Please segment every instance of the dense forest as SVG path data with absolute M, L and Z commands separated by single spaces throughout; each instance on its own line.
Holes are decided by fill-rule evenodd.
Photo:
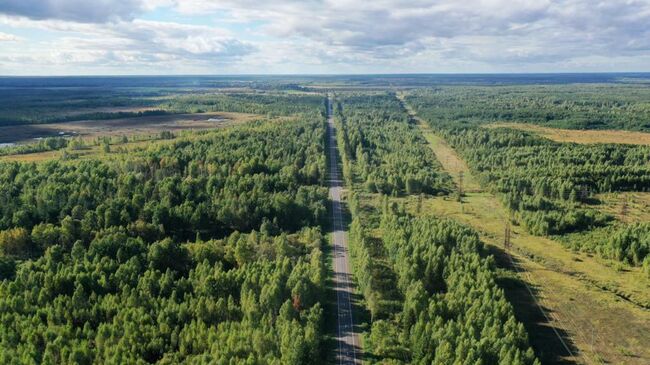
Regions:
M 532 364 L 539 363 L 529 345 L 526 330 L 515 318 L 511 307 L 495 280 L 494 262 L 491 256 L 487 256 L 476 232 L 451 220 L 439 219 L 430 216 L 416 217 L 408 215 L 385 197 L 380 222 L 381 240 L 374 239 L 366 232 L 371 228 L 359 209 L 357 198 L 353 198 L 350 204 L 354 218 L 350 229 L 350 244 L 360 287 L 372 316 L 371 327 L 366 342 L 367 350 L 375 359 L 392 363 L 471 364 L 477 363 Z M 381 263 L 386 258 L 393 280 L 389 280 Z
M 292 364 L 311 363 L 320 356 L 321 327 L 324 266 L 320 249 L 322 237 L 318 228 L 271 237 L 265 233 L 233 234 L 226 239 L 180 244 L 168 239 L 150 243 L 121 229 L 102 230 L 88 245 L 79 239 L 69 250 L 61 244 L 49 247 L 41 258 L 20 265 L 15 279 L 0 283 L 0 362 L 7 364 L 43 363 L 48 364 L 233 363 L 281 363 Z
M 215 93 L 211 94 L 194 94 L 185 96 L 181 95 L 174 98 L 166 103 L 162 103 L 159 107 L 164 110 L 177 113 L 189 113 L 222 111 L 261 114 L 273 116 L 289 115 L 303 113 L 309 113 L 322 106 L 323 100 L 322 95 L 316 94 L 257 93 Z
M 346 94 L 339 97 L 335 106 L 335 115 L 340 126 L 339 143 L 343 161 L 344 174 L 348 179 L 348 184 L 357 181 L 362 183 L 366 191 L 394 195 L 426 193 L 430 194 L 447 193 L 451 188 L 451 181 L 449 176 L 441 170 L 440 166 L 421 134 L 410 122 L 409 116 L 392 94 L 387 93 L 379 94 Z
M 505 121 L 536 124 L 553 127 L 575 129 L 621 129 L 650 131 L 650 89 L 642 85 L 588 84 L 568 85 L 528 85 L 506 86 L 442 86 L 431 89 L 420 89 L 412 93 L 409 98 L 409 103 L 415 106 L 420 116 L 444 125 L 470 125 Z
M 227 363 L 308 363 L 319 357 L 325 263 L 321 251 L 323 239 L 319 228 L 326 218 L 327 190 L 321 186 L 325 175 L 325 131 L 322 116 L 315 111 L 310 119 L 283 122 L 281 129 L 275 124 L 259 122 L 226 130 L 220 130 L 177 139 L 170 144 L 154 144 L 143 152 L 111 160 L 65 161 L 57 160 L 40 163 L 3 163 L 0 167 L 0 338 L 0 362 L 5 363 Z
M 139 115 L 138 111 L 126 111 L 132 108 L 153 108 L 169 94 L 161 90 L 147 88 L 138 90 L 117 88 L 113 89 L 101 87 L 85 88 L 67 87 L 62 89 L 48 88 L 0 88 L 0 126 L 5 125 L 31 124 L 91 119 L 107 119 Z
M 271 226 L 294 231 L 306 224 L 320 224 L 325 217 L 326 189 L 318 185 L 324 181 L 325 163 L 323 148 L 325 131 L 322 122 L 286 122 L 282 128 L 263 123 L 245 128 L 230 129 L 226 132 L 212 132 L 193 139 L 180 139 L 171 144 L 155 146 L 141 153 L 111 164 L 96 160 L 68 162 L 52 161 L 40 164 L 3 163 L 0 178 L 1 191 L 0 229 L 48 230 L 65 230 L 67 224 L 75 226 L 74 233 L 68 240 L 68 245 L 82 237 L 89 237 L 97 229 L 134 224 L 142 229 L 183 239 L 195 238 L 193 232 L 200 232 L 208 237 L 221 237 L 235 230 L 246 231 L 258 228 L 266 218 Z M 20 249 L 20 253 L 46 249 L 36 244 L 30 248 Z M 285 218 L 296 214 L 304 218 L 300 220 Z
M 390 200 L 392 195 L 447 194 L 452 186 L 450 176 L 441 172 L 441 167 L 430 148 L 393 93 L 363 95 L 339 95 L 336 113 L 339 126 L 338 143 L 343 159 L 344 175 L 352 193 L 348 201 L 352 219 L 350 226 L 349 243 L 354 273 L 370 319 L 370 327 L 365 336 L 364 346 L 370 363 L 465 364 L 538 364 L 535 355 L 529 345 L 526 330 L 515 318 L 511 307 L 495 280 L 493 259 L 487 255 L 475 231 L 452 221 L 426 216 L 410 216 Z M 382 192 L 380 212 L 367 200 Z M 416 171 L 424 173 L 410 175 Z
M 65 149 L 37 163 L 0 161 L 0 364 L 179 364 L 322 364 L 332 351 L 328 344 L 337 340 L 325 322 L 334 317 L 328 248 L 327 131 L 323 86 L 332 87 L 337 143 L 346 185 L 343 192 L 351 217 L 348 245 L 359 301 L 364 361 L 371 364 L 539 364 L 525 330 L 500 286 L 495 262 L 475 230 L 452 219 L 429 215 L 433 204 L 459 204 L 448 195 L 457 190 L 416 123 L 393 92 L 360 89 L 369 81 L 352 77 L 354 87 L 346 88 L 343 84 L 222 80 L 215 83 L 169 87 L 157 83 L 117 88 L 70 86 L 65 92 L 44 87 L 39 90 L 0 88 L 0 126 L 180 113 L 233 112 L 256 114 L 255 119 L 208 131 L 162 132 L 158 135 L 100 136 L 93 141 L 59 136 L 0 150 L 0 156 Z M 599 193 L 650 192 L 650 146 L 602 144 L 586 145 L 553 142 L 528 132 L 503 128 L 483 128 L 486 123 L 508 121 L 578 129 L 649 129 L 648 89 L 635 84 L 539 85 L 459 86 L 441 82 L 406 92 L 408 103 L 468 164 L 481 185 L 501 199 L 515 223 L 534 235 L 551 236 L 572 249 L 590 252 L 615 261 L 611 267 L 642 266 L 650 273 L 650 223 L 625 222 L 597 208 Z M 372 81 L 409 85 L 409 76 Z M 76 157 L 75 150 L 90 147 L 97 153 Z M 128 142 L 142 142 L 127 151 Z

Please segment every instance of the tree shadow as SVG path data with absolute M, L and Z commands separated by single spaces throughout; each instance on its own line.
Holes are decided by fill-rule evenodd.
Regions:
M 507 300 L 512 304 L 516 319 L 523 324 L 529 336 L 529 342 L 542 364 L 559 364 L 563 365 L 578 364 L 572 359 L 579 353 L 568 333 L 561 328 L 556 327 L 549 323 L 547 316 L 551 316 L 552 310 L 541 305 L 536 299 L 539 291 L 533 286 L 529 285 L 517 275 L 518 269 L 513 264 L 520 266 L 516 257 L 512 257 L 512 261 L 502 249 L 490 245 L 489 251 L 495 258 L 498 267 L 506 271 L 509 275 L 501 275 L 497 280 L 498 285 L 503 289 Z

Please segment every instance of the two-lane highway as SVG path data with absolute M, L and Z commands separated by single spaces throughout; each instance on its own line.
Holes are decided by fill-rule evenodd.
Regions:
M 351 299 L 354 288 L 354 284 L 350 268 L 347 241 L 347 235 L 342 213 L 341 200 L 342 183 L 338 161 L 339 157 L 336 138 L 336 132 L 332 115 L 332 98 L 328 97 L 327 115 L 330 166 L 329 173 L 329 193 L 332 204 L 332 237 L 334 256 L 334 282 L 337 299 L 337 363 L 341 365 L 361 364 L 359 345 L 359 335 L 355 330 Z

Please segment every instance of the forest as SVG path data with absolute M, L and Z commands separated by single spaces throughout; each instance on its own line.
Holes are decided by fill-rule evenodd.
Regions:
M 575 129 L 649 130 L 648 85 L 605 78 L 519 76 L 440 76 L 385 75 L 380 77 L 350 76 L 205 78 L 25 79 L 0 89 L 0 125 L 38 129 L 40 124 L 89 119 L 89 123 L 126 117 L 137 126 L 139 118 L 154 114 L 243 113 L 246 117 L 208 130 L 166 130 L 151 134 L 82 136 L 60 135 L 0 148 L 0 364 L 325 364 L 334 361 L 338 339 L 334 237 L 329 150 L 337 147 L 343 178 L 343 217 L 353 279 L 352 304 L 364 364 L 538 364 L 567 355 L 545 354 L 537 331 L 567 324 L 554 319 L 544 323 L 524 312 L 539 310 L 530 301 L 549 296 L 549 286 L 540 281 L 521 297 L 528 279 L 513 260 L 539 266 L 541 271 L 575 279 L 566 286 L 590 285 L 606 295 L 585 303 L 578 293 L 557 292 L 565 302 L 542 302 L 552 315 L 599 305 L 644 305 L 645 274 L 650 275 L 650 224 L 640 219 L 622 219 L 613 204 L 604 210 L 603 195 L 650 193 L 650 147 L 646 145 L 560 143 L 534 133 L 492 123 L 509 122 Z M 501 207 L 509 216 L 507 227 L 557 246 L 575 266 L 559 268 L 563 264 L 518 246 L 512 253 L 501 250 L 502 221 L 474 222 L 499 215 Z M 435 143 L 444 143 L 472 175 L 475 191 L 462 191 L 462 179 L 437 152 Z M 592 259 L 635 283 L 625 287 L 606 273 L 594 278 L 576 269 L 592 264 Z M 645 316 L 631 310 L 620 315 L 636 332 Z M 335 143 L 330 142 L 327 102 L 332 99 Z M 577 338 L 572 326 L 559 340 Z M 487 213 L 478 211 L 476 201 L 487 202 Z M 643 347 L 642 336 L 628 338 Z
M 358 181 L 364 185 L 366 191 L 394 195 L 426 193 L 431 194 L 445 194 L 451 190 L 450 176 L 440 170 L 440 165 L 419 132 L 410 122 L 408 115 L 392 93 L 368 94 L 343 94 L 336 100 L 335 115 L 341 128 L 339 139 L 344 173 L 350 183 Z
M 433 364 L 476 363 L 539 364 L 529 343 L 526 330 L 515 318 L 511 306 L 496 283 L 494 262 L 473 230 L 449 219 L 441 219 L 430 216 L 413 216 L 405 213 L 401 207 L 384 196 L 379 226 L 373 227 L 367 213 L 363 212 L 356 194 L 350 202 L 353 219 L 350 230 L 350 249 L 364 300 L 371 315 L 371 322 L 365 343 L 375 363 L 429 363 Z M 368 233 L 377 228 L 382 232 L 380 239 Z
M 643 84 L 608 84 L 528 85 L 488 86 L 469 85 L 465 86 L 453 85 L 419 89 L 412 93 L 409 101 L 415 105 L 427 105 L 427 108 L 418 108 L 418 114 L 425 119 L 434 120 L 439 124 L 459 126 L 508 121 L 537 124 L 552 127 L 574 129 L 616 129 L 650 131 L 650 105 L 646 102 L 650 96 L 650 90 Z
M 277 116 L 285 116 L 300 113 L 310 113 L 322 105 L 322 95 L 297 92 L 293 93 L 285 92 L 278 84 L 276 87 L 268 90 L 234 89 L 236 90 L 222 89 L 190 90 L 175 87 L 125 88 L 92 88 L 78 87 L 61 90 L 45 88 L 41 89 L 0 89 L 0 126 L 38 124 L 90 120 L 95 121 L 124 118 L 133 118 L 169 114 L 210 112 L 214 111 L 247 113 Z
M 322 253 L 323 237 L 321 230 L 326 218 L 327 191 L 322 185 L 325 171 L 324 126 L 321 115 L 315 110 L 311 118 L 286 121 L 281 129 L 272 123 L 256 122 L 240 128 L 196 134 L 164 145 L 153 145 L 143 152 L 109 161 L 96 160 L 75 162 L 56 160 L 43 163 L 5 163 L 1 164 L 0 265 L 0 362 L 5 363 L 218 363 L 229 362 L 266 363 L 307 363 L 320 356 L 322 310 L 325 264 Z
M 647 239 L 647 225 L 629 227 L 614 221 L 613 217 L 594 208 L 591 204 L 596 194 L 610 192 L 650 192 L 650 147 L 618 144 L 582 144 L 553 142 L 528 132 L 511 129 L 489 129 L 472 124 L 457 126 L 436 118 L 437 107 L 431 107 L 431 99 L 417 95 L 409 96 L 409 101 L 422 115 L 426 115 L 431 126 L 459 151 L 480 180 L 482 184 L 501 197 L 514 222 L 520 223 L 531 233 L 537 235 L 562 235 L 575 232 L 594 230 L 599 227 L 612 226 L 609 230 L 611 234 L 598 237 L 591 235 L 588 241 L 584 240 L 579 244 L 573 240 L 562 240 L 572 247 L 598 253 L 603 257 L 622 261 L 635 266 L 649 266 L 650 262 L 643 264 L 650 251 L 650 243 Z
M 370 363 L 425 363 L 430 364 L 479 363 L 538 364 L 538 360 L 529 344 L 526 330 L 515 318 L 511 306 L 496 283 L 494 262 L 473 230 L 454 221 L 425 215 L 412 216 L 390 197 L 409 195 L 448 195 L 452 189 L 451 177 L 443 172 L 433 153 L 393 93 L 371 95 L 338 95 L 337 121 L 339 128 L 338 142 L 344 166 L 344 174 L 353 193 L 348 200 L 352 219 L 350 226 L 349 243 L 353 266 L 365 308 L 370 314 L 369 328 L 364 337 Z M 367 171 L 380 171 L 387 179 L 389 188 L 377 189 L 376 178 Z M 381 207 L 368 205 L 368 196 L 380 194 Z M 428 189 L 417 189 L 427 178 L 434 182 Z M 409 176 L 410 171 L 426 171 L 432 178 L 421 175 Z M 407 181 L 402 185 L 389 182 L 396 181 Z

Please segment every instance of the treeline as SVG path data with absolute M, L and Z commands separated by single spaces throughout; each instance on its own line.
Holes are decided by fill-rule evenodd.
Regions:
M 562 235 L 574 232 L 583 232 L 610 225 L 613 218 L 591 207 L 596 193 L 650 190 L 650 147 L 646 146 L 607 144 L 584 145 L 568 143 L 557 143 L 526 132 L 508 129 L 490 129 L 459 125 L 435 119 L 440 107 L 435 104 L 427 104 L 432 100 L 415 95 L 409 98 L 424 115 L 428 115 L 429 124 L 439 132 L 466 160 L 483 185 L 499 195 L 512 215 L 512 219 L 521 224 L 533 235 Z M 591 243 L 569 245 L 600 254 L 604 257 L 628 262 L 634 265 L 641 265 L 647 255 L 647 244 L 633 244 L 629 237 L 619 241 L 608 239 L 594 239 Z
M 376 227 L 370 227 L 368 214 L 364 214 L 368 206 L 361 207 L 359 195 L 355 193 L 348 198 L 348 205 L 353 219 L 349 226 L 348 245 L 358 287 L 364 298 L 365 306 L 369 313 L 371 321 L 390 318 L 400 312 L 404 296 L 396 286 L 397 276 L 390 261 L 382 240 L 368 234 L 368 231 Z
M 93 120 L 108 120 L 126 118 L 133 118 L 151 116 L 157 116 L 169 114 L 166 110 L 155 109 L 154 110 L 134 111 L 115 111 L 117 112 L 91 111 L 82 113 L 68 114 L 62 114 L 55 112 L 52 114 L 47 114 L 43 113 L 36 115 L 22 114 L 14 116 L 6 115 L 0 117 L 0 126 L 38 124 L 67 122 Z
M 428 194 L 445 194 L 451 189 L 451 181 L 449 176 L 443 172 L 433 153 L 422 136 L 411 122 L 408 115 L 394 95 L 389 93 L 371 95 L 365 94 L 352 94 L 339 96 L 335 105 L 335 115 L 339 128 L 338 142 L 342 156 L 344 173 L 348 179 L 348 183 L 360 181 L 366 191 L 394 195 L 427 193 Z
M 90 88 L 76 87 L 50 88 L 14 88 L 11 87 L 0 89 L 0 125 L 14 125 L 47 123 L 93 119 L 110 119 L 148 115 L 157 115 L 165 113 L 161 110 L 141 111 L 143 112 L 119 110 L 121 108 L 147 108 L 156 109 L 156 105 L 165 100 L 169 93 L 158 89 L 147 88 L 137 89 L 128 89 L 97 87 Z M 115 112 L 111 111 L 115 107 Z
M 409 216 L 384 199 L 381 221 L 381 239 L 389 262 L 396 276 L 396 281 L 364 291 L 366 301 L 372 303 L 376 296 L 395 288 L 401 293 L 397 307 L 389 306 L 372 311 L 372 323 L 365 345 L 370 357 L 381 363 L 474 364 L 538 364 L 533 351 L 529 346 L 527 334 L 522 324 L 516 321 L 512 308 L 496 283 L 493 259 L 486 255 L 476 232 L 451 220 Z M 374 281 L 367 277 L 375 263 L 363 259 L 371 248 L 366 246 L 366 253 L 359 255 L 363 264 L 355 269 L 362 287 Z M 355 217 L 351 234 L 351 245 L 366 242 L 370 239 L 363 228 L 353 227 L 362 223 Z
M 564 244 L 574 249 L 589 252 L 596 253 L 603 257 L 623 262 L 635 266 L 641 266 L 646 273 L 650 276 L 650 224 L 644 222 L 639 223 L 622 224 L 613 224 L 587 232 L 567 235 L 559 238 Z
M 160 89 L 143 88 L 131 90 L 102 89 L 94 90 L 65 89 L 57 91 L 36 89 L 26 93 L 21 90 L 0 90 L 0 126 L 50 123 L 86 120 L 102 120 L 151 116 L 181 113 L 224 112 L 236 112 L 258 114 L 273 116 L 287 116 L 297 114 L 312 114 L 322 107 L 323 95 L 315 94 L 280 92 L 224 92 L 217 90 L 213 93 L 190 93 Z M 120 108 L 148 108 L 141 111 L 120 110 Z
M 650 96 L 650 89 L 643 85 L 623 85 L 581 84 L 579 85 L 529 85 L 507 86 L 448 86 L 417 90 L 410 94 L 408 102 L 414 106 L 420 116 L 428 120 L 436 121 L 437 124 L 454 125 L 464 124 L 469 125 L 506 121 L 536 124 L 553 127 L 575 129 L 605 129 L 650 130 L 650 105 L 646 102 Z
M 585 206 L 596 193 L 628 191 L 650 191 L 650 147 L 625 145 L 582 145 L 553 142 L 521 131 L 503 130 L 467 129 L 460 128 L 441 130 L 447 140 L 460 151 L 484 184 L 503 196 L 508 208 L 515 213 L 515 218 L 524 224 L 531 233 L 540 235 L 568 233 L 604 225 L 611 217 Z
M 161 108 L 170 112 L 179 113 L 194 113 L 223 111 L 259 114 L 274 116 L 282 116 L 306 113 L 310 114 L 322 107 L 323 101 L 322 95 L 314 94 L 264 93 L 255 92 L 253 93 L 221 93 L 201 94 L 179 95 L 166 102 L 159 104 Z
M 175 138 L 175 134 L 169 130 L 164 130 L 158 133 L 146 135 L 135 135 L 129 136 L 125 135 L 119 136 L 102 136 L 91 139 L 84 138 L 79 136 L 75 137 L 71 136 L 57 137 L 48 137 L 39 140 L 35 143 L 21 144 L 0 148 L 0 156 L 5 156 L 62 150 L 66 149 L 63 155 L 67 154 L 69 158 L 73 158 L 74 151 L 89 149 L 95 146 L 101 146 L 103 151 L 110 152 L 113 145 L 122 145 L 131 142 L 136 142 L 162 140 L 171 139 Z
M 70 140 L 68 138 L 60 137 L 50 137 L 40 140 L 36 143 L 24 144 L 17 145 L 0 148 L 0 156 L 41 152 L 57 150 L 65 148 L 70 144 Z

